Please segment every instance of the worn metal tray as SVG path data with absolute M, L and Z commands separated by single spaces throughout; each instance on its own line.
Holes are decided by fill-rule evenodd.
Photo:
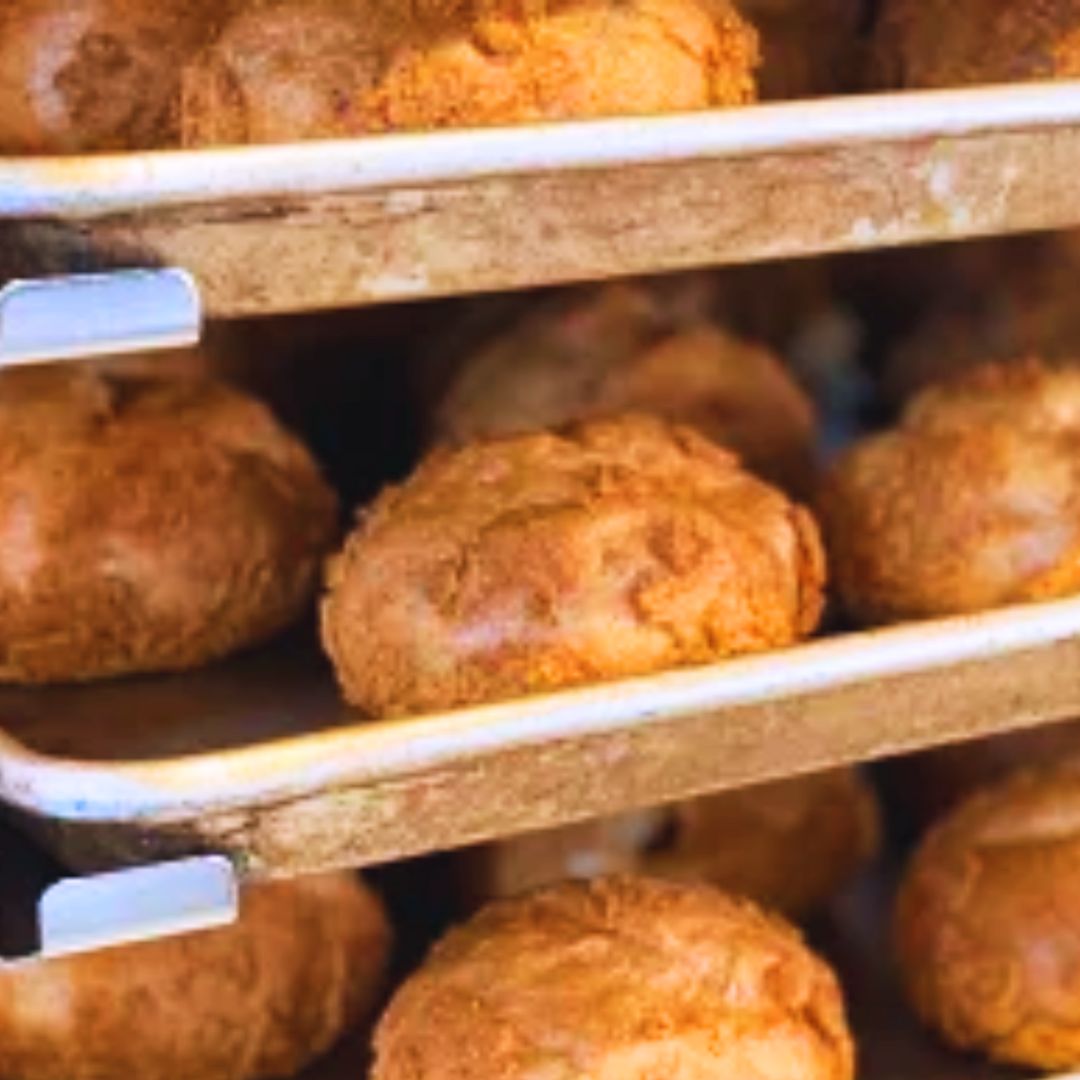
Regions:
M 517 287 L 561 281 L 1080 224 L 1080 83 L 1061 83 L 830 99 L 644 119 L 620 119 L 491 130 L 388 136 L 333 143 L 62 159 L 0 159 L 0 278 L 137 266 L 174 265 L 194 273 L 210 315 L 228 316 L 300 310 Z
M 281 874 L 334 866 L 365 865 L 785 774 L 855 761 L 1080 714 L 1080 598 L 827 639 L 782 652 L 442 715 L 373 724 L 341 704 L 329 672 L 311 641 L 300 637 L 194 675 L 45 690 L 4 689 L 0 697 L 0 798 L 26 814 L 62 859 L 79 870 L 213 850 L 233 857 L 243 874 Z

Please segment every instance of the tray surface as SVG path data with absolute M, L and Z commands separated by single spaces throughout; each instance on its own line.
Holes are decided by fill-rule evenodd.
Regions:
M 243 873 L 285 874 L 336 866 L 367 865 L 761 780 L 1080 715 L 1080 598 L 822 640 L 792 650 L 451 713 L 375 723 L 342 706 L 326 664 L 309 641 L 297 637 L 200 673 L 79 688 L 0 691 L 0 798 L 32 816 L 59 856 L 80 869 L 214 850 L 234 857 Z
M 328 665 L 310 636 L 299 633 L 204 669 L 180 675 L 130 678 L 93 684 L 24 688 L 0 685 L 0 714 L 5 731 L 33 751 L 54 757 L 113 763 L 172 758 L 241 749 L 261 743 L 356 724 L 361 718 L 340 699 Z
M 644 119 L 627 118 L 479 131 L 455 131 L 284 146 L 61 159 L 0 159 L 0 278 L 134 266 L 175 265 L 193 272 L 210 315 L 262 314 L 515 288 L 559 282 L 1080 224 L 1080 97 L 1076 83 L 1062 82 L 950 91 L 825 99 Z

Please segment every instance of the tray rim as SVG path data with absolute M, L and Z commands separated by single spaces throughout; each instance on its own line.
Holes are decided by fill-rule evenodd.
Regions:
M 371 721 L 358 717 L 356 724 L 256 743 L 246 747 L 149 760 L 108 762 L 47 755 L 31 749 L 0 729 L 0 800 L 34 815 L 72 824 L 137 822 L 166 824 L 297 800 L 331 789 L 405 779 L 489 754 L 638 729 L 651 724 L 741 706 L 766 703 L 907 674 L 941 670 L 970 661 L 988 660 L 1080 638 L 1080 596 L 822 638 L 790 649 L 490 705 L 402 719 Z
M 848 95 L 649 117 L 626 117 L 497 128 L 377 135 L 353 139 L 273 145 L 78 156 L 0 157 L 0 221 L 36 218 L 93 218 L 239 200 L 301 198 L 327 194 L 421 187 L 495 177 L 603 169 L 714 158 L 736 158 L 787 152 L 968 136 L 1028 129 L 1080 125 L 1080 79 L 955 89 Z

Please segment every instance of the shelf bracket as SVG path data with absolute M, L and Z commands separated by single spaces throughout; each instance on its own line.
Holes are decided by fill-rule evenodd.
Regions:
M 193 277 L 182 269 L 124 270 L 106 273 L 11 281 L 0 289 L 0 367 L 185 347 L 196 344 L 201 337 L 203 314 L 199 293 Z
M 232 863 L 224 857 L 213 854 L 89 876 L 63 879 L 46 889 L 37 903 L 37 942 L 21 943 L 17 955 L 0 962 L 4 966 L 20 965 L 224 926 L 234 922 L 238 915 L 238 882 Z

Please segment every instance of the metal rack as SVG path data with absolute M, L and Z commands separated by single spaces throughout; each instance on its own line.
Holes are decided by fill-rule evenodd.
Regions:
M 195 341 L 203 318 L 324 308 L 1080 224 L 1080 82 L 760 106 L 735 112 L 265 148 L 74 159 L 0 159 L 0 279 L 31 279 L 0 294 L 0 364 Z M 1080 714 L 1080 599 L 815 641 L 790 651 L 439 716 L 373 724 L 341 706 L 324 661 L 290 644 L 187 676 L 80 689 L 0 690 L 0 799 L 18 810 L 70 866 L 97 868 L 209 853 L 227 854 L 237 875 L 292 874 L 323 867 L 368 864 L 758 780 L 1067 718 Z M 206 896 L 204 924 L 225 918 L 229 875 L 223 890 Z M 81 947 L 131 934 L 119 923 L 84 937 Z M 169 914 L 154 909 L 138 932 L 169 928 Z M 942 1077 L 973 1072 L 939 1062 L 925 1067 Z M 31 280 L 88 271 L 97 276 L 42 284 Z M 221 865 L 213 856 L 190 863 L 196 875 Z
M 83 158 L 0 160 L 0 278 L 141 266 L 181 266 L 193 273 L 210 316 L 254 315 L 512 288 L 571 280 L 949 239 L 1075 224 L 1080 215 L 1080 93 L 1075 82 L 797 102 L 691 115 L 593 121 L 509 129 L 386 136 L 345 142 Z
M 377 863 L 792 773 L 855 762 L 1080 714 L 1080 600 L 1068 600 L 828 639 L 780 652 L 446 714 L 374 723 L 342 705 L 324 662 L 308 648 L 290 643 L 189 675 L 79 688 L 0 691 L 0 798 L 33 816 L 43 836 L 67 864 L 89 868 L 211 851 L 229 854 L 244 875 L 275 875 Z

